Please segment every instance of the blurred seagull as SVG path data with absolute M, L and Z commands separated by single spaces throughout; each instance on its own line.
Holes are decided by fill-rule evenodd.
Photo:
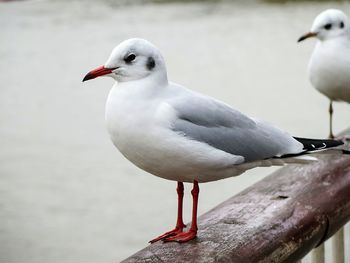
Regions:
M 198 183 L 214 181 L 238 175 L 249 169 L 260 166 L 280 165 L 287 162 L 299 162 L 298 157 L 311 151 L 337 146 L 343 143 L 335 140 L 316 140 L 296 138 L 264 121 L 248 117 L 220 101 L 187 89 L 177 84 L 168 81 L 165 63 L 158 49 L 146 40 L 140 39 L 130 39 L 123 42 L 115 48 L 107 61 L 103 66 L 91 71 L 84 77 L 83 82 L 100 76 L 111 76 L 116 82 L 109 94 L 106 106 L 106 120 L 109 133 L 114 144 L 126 158 L 142 169 L 154 175 L 170 180 L 177 181 L 178 205 L 178 212 L 176 228 L 150 241 L 152 243 L 160 240 L 167 241 L 186 242 L 196 237 L 197 231 L 197 210 L 199 190 Z M 192 195 L 193 199 L 192 222 L 189 230 L 184 232 L 185 225 L 182 218 L 183 195 L 184 189 L 183 182 L 193 183 Z
M 311 37 L 315 37 L 319 40 L 316 45 L 309 63 L 309 75 L 312 85 L 320 92 L 330 99 L 329 111 L 330 117 L 330 138 L 334 138 L 333 129 L 332 130 L 333 101 L 344 101 L 350 103 L 350 23 L 348 18 L 341 10 L 329 9 L 319 14 L 314 21 L 310 31 L 299 38 L 298 42 L 299 42 Z

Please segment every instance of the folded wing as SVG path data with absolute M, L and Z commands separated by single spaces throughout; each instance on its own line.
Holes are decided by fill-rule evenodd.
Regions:
M 245 162 L 249 162 L 290 154 L 295 154 L 303 152 L 303 145 L 287 133 L 266 122 L 248 117 L 227 105 L 219 101 L 195 93 L 190 96 L 182 97 L 174 100 L 170 102 L 171 106 L 177 111 L 177 117 L 172 124 L 173 131 L 177 132 L 190 139 L 199 141 L 226 152 L 235 155 L 244 156 Z

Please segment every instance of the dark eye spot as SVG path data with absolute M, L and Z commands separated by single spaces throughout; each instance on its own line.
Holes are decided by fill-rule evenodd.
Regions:
M 340 28 L 344 28 L 344 22 L 342 20 L 340 23 Z
M 124 61 L 127 63 L 131 63 L 134 59 L 135 61 L 136 55 L 132 53 L 128 55 L 124 58 Z
M 155 66 L 155 61 L 152 57 L 148 57 L 146 66 L 148 70 L 152 70 Z
M 327 30 L 330 30 L 332 28 L 332 24 L 330 23 L 327 24 L 323 27 Z

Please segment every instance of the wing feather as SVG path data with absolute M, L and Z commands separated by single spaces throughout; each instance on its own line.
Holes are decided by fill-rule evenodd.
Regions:
M 175 99 L 170 103 L 177 113 L 177 118 L 173 121 L 172 126 L 173 131 L 180 133 L 188 138 L 206 143 L 216 148 L 231 154 L 236 155 L 243 156 L 246 162 L 261 160 L 286 154 L 293 154 L 301 152 L 303 148 L 302 144 L 300 143 L 287 133 L 266 122 L 248 117 L 227 105 L 219 101 L 199 94 L 195 96 L 188 96 Z

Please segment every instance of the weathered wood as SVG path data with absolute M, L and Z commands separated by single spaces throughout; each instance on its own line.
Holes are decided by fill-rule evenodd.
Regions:
M 320 155 L 320 161 L 305 165 L 290 165 L 281 169 L 219 205 L 199 218 L 199 229 L 198 238 L 184 244 L 156 242 L 123 261 L 124 263 L 135 262 L 229 262 L 295 262 L 300 259 L 310 251 L 330 237 L 350 219 L 350 155 Z

